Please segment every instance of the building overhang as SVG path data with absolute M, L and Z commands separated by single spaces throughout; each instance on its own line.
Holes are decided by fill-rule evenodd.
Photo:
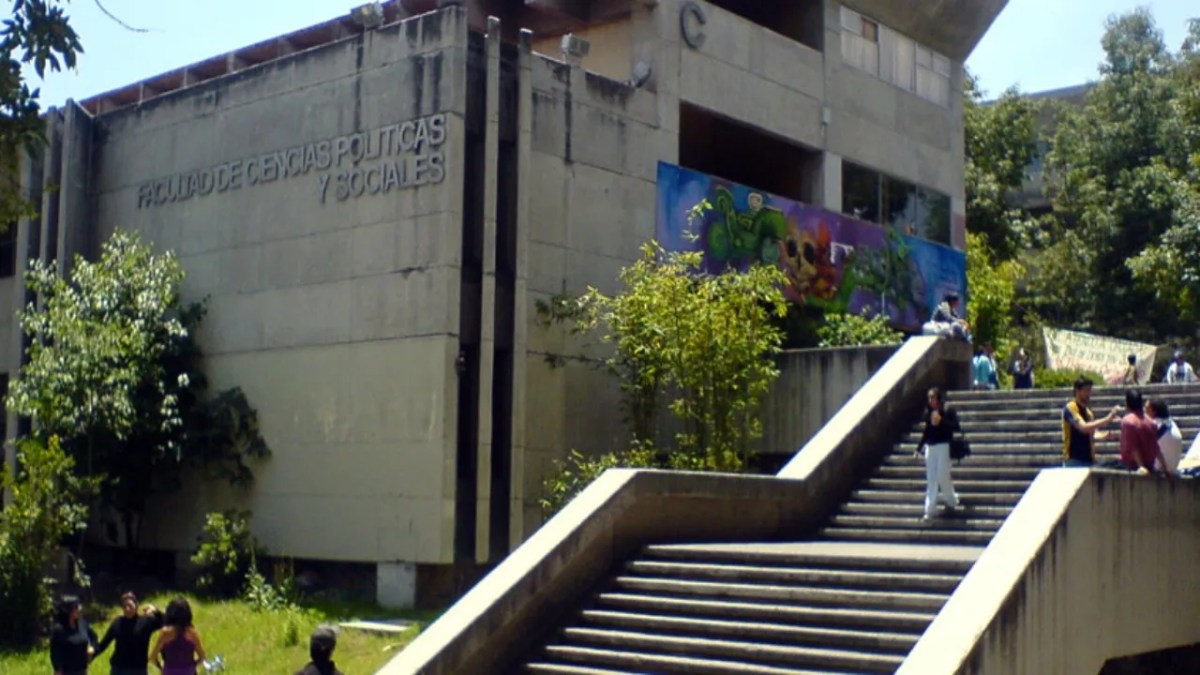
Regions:
M 842 0 L 844 5 L 878 21 L 959 62 L 965 61 L 996 18 L 1007 4 L 1007 0 Z

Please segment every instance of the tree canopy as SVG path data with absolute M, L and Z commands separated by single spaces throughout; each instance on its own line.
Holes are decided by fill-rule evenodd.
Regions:
M 1194 338 L 1200 311 L 1200 21 L 1191 20 L 1186 41 L 1174 52 L 1145 8 L 1108 18 L 1102 43 L 1105 56 L 1095 81 L 1080 104 L 1065 103 L 1046 109 L 1012 89 L 988 105 L 973 81 L 968 81 L 965 94 L 968 223 L 982 239 L 968 256 L 971 300 L 997 297 L 991 292 L 1012 284 L 1011 301 L 978 308 L 1001 320 L 988 330 L 999 341 L 1042 324 L 1158 343 Z M 1040 143 L 1049 149 L 1045 156 L 1045 187 L 1054 209 L 1037 219 L 1018 210 L 1012 200 Z M 1015 275 L 1011 264 L 1018 264 L 1022 273 Z
M 71 26 L 64 8 L 65 0 L 12 0 L 11 15 L 0 30 L 0 149 L 0 204 L 0 223 L 12 222 L 31 208 L 21 191 L 18 176 L 18 161 L 22 150 L 42 142 L 44 138 L 44 127 L 41 120 L 40 89 L 31 86 L 27 78 L 30 67 L 39 79 L 47 73 L 75 67 L 78 55 L 83 51 L 79 37 Z

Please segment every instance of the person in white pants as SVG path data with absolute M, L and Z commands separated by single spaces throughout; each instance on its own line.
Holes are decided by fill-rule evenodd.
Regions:
M 937 505 L 939 501 L 944 501 L 950 509 L 958 509 L 961 501 L 954 489 L 951 474 L 950 442 L 959 428 L 957 412 L 952 408 L 945 405 L 942 394 L 937 387 L 928 391 L 928 404 L 924 417 L 925 425 L 918 451 L 918 455 L 923 449 L 926 468 L 927 487 L 924 508 L 923 522 L 928 522 L 937 515 Z

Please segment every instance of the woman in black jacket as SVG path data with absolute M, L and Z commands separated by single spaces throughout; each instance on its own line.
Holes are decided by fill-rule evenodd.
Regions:
M 59 603 L 56 612 L 56 623 L 50 635 L 50 659 L 55 675 L 85 675 L 88 669 L 88 665 L 94 654 L 96 635 L 81 615 L 81 604 L 78 598 L 71 596 L 64 596 Z
M 147 675 L 149 644 L 153 633 L 163 626 L 163 615 L 151 605 L 147 605 L 142 615 L 138 616 L 138 603 L 136 595 L 130 591 L 121 596 L 123 615 L 112 621 L 97 648 L 95 656 L 99 657 L 111 643 L 115 642 L 115 649 L 110 661 L 112 675 Z
M 960 501 L 952 483 L 951 474 L 950 442 L 959 428 L 958 412 L 944 403 L 942 392 L 937 388 L 931 388 L 928 393 L 928 403 L 924 417 L 924 428 L 917 454 L 924 450 L 927 484 L 923 521 L 928 522 L 936 515 L 939 498 L 951 509 L 958 509 Z

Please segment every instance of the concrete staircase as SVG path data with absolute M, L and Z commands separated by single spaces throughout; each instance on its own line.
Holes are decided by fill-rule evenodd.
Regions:
M 973 456 L 953 467 L 953 478 L 966 508 L 925 525 L 921 521 L 925 467 L 912 453 L 921 431 L 917 425 L 903 433 L 893 449 L 810 541 L 782 543 L 651 545 L 627 562 L 515 672 L 552 674 L 693 673 L 795 674 L 800 673 L 893 672 L 902 662 L 1041 469 L 1061 463 L 1061 409 L 1071 392 L 1057 390 L 1018 392 L 954 392 L 949 395 L 973 447 Z M 1200 387 L 1147 387 L 1146 396 L 1164 396 L 1188 443 L 1200 427 Z M 1091 407 L 1101 413 L 1124 399 L 1121 389 L 1096 389 Z M 1115 436 L 1099 446 L 1104 459 L 1116 456 Z

